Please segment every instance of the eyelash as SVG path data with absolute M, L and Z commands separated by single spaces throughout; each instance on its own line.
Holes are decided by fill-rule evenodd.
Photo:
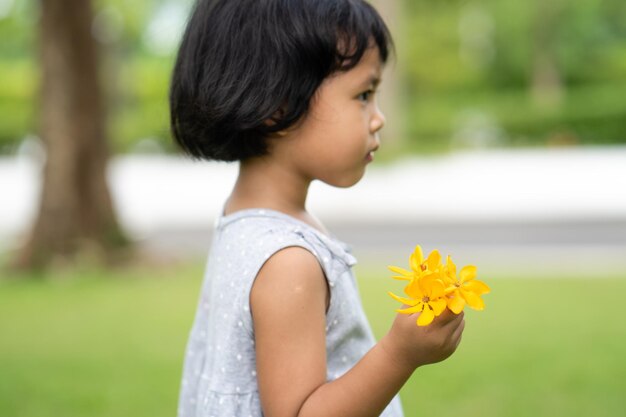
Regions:
M 369 90 L 368 90 L 359 94 L 358 99 L 361 101 L 369 101 L 369 99 L 376 91 L 372 89 L 371 89 Z M 367 97 L 364 97 L 365 96 Z

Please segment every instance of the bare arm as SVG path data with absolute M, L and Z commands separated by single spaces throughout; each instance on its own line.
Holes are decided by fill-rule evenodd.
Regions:
M 443 360 L 453 353 L 459 343 L 464 326 L 462 314 L 457 316 L 447 311 L 426 327 L 418 328 L 415 323 L 416 316 L 398 315 L 389 333 L 377 344 L 346 374 L 334 381 L 326 383 L 325 314 L 328 292 L 323 272 L 315 257 L 303 248 L 292 247 L 281 251 L 271 257 L 259 273 L 251 292 L 251 304 L 255 330 L 258 380 L 264 415 L 268 417 L 306 417 L 323 416 L 360 417 L 379 416 L 417 367 Z

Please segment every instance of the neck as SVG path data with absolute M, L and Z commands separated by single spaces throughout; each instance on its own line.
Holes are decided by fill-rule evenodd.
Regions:
M 226 205 L 226 214 L 242 209 L 259 207 L 277 210 L 298 217 L 306 216 L 306 200 L 311 180 L 301 176 L 292 170 L 275 163 L 269 163 L 265 158 L 254 158 L 249 160 L 240 162 L 238 178 Z

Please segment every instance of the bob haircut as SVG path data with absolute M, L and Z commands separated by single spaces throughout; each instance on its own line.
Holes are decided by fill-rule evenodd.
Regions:
M 382 63 L 386 61 L 393 43 L 387 27 L 375 9 L 364 0 L 197 0 L 179 49 L 172 77 L 169 96 L 171 129 L 175 140 L 188 154 L 197 159 L 228 161 L 242 160 L 267 153 L 267 137 L 290 127 L 306 116 L 312 98 L 324 79 L 337 71 L 347 71 L 356 66 L 368 47 L 378 47 Z

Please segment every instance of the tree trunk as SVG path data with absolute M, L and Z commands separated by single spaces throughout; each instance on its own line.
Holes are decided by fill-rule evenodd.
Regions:
M 533 55 L 531 85 L 531 93 L 534 103 L 540 107 L 548 109 L 558 108 L 562 104 L 564 92 L 563 82 L 561 78 L 556 55 L 557 43 L 556 34 L 562 9 L 562 3 L 553 1 L 549 2 L 542 0 L 535 1 L 533 36 Z
M 43 175 L 43 185 L 38 216 L 27 242 L 15 262 L 17 267 L 28 269 L 45 267 L 54 261 L 71 262 L 77 255 L 85 252 L 99 260 L 110 260 L 111 251 L 125 245 L 127 241 L 116 220 L 106 180 L 106 170 L 108 151 L 106 140 L 104 103 L 98 75 L 98 47 L 91 33 L 92 13 L 91 2 L 87 0 L 40 0 L 41 10 L 39 38 L 41 69 L 40 135 L 46 148 L 46 159 Z

